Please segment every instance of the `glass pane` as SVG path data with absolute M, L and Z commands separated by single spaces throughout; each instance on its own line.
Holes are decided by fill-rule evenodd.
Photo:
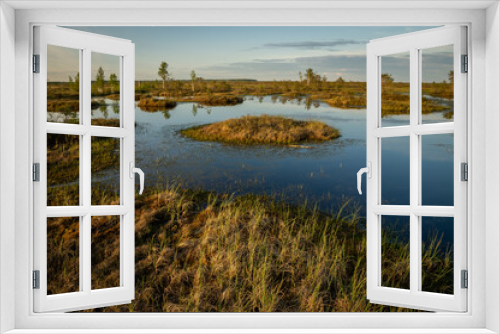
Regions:
M 80 50 L 57 46 L 47 45 L 47 122 L 70 123 L 79 124 L 80 101 L 79 84 L 80 60 Z
M 429 205 L 450 206 L 454 205 L 454 134 L 440 134 L 438 135 L 429 135 L 421 136 L 422 182 L 422 205 Z
M 453 294 L 454 284 L 454 272 L 453 262 L 454 240 L 454 219 L 449 217 L 422 217 L 422 291 L 450 294 Z
M 407 216 L 381 216 L 381 229 L 382 233 L 381 266 L 382 273 L 381 286 L 405 289 L 410 289 L 410 218 Z
M 381 126 L 385 127 L 390 126 L 401 126 L 410 124 L 409 116 L 410 112 L 410 85 L 409 81 L 410 71 L 410 57 L 409 52 L 381 57 Z
M 91 57 L 92 84 L 91 89 L 91 125 L 120 127 L 120 57 L 116 56 L 92 52 Z
M 409 137 L 394 137 L 390 138 L 381 138 L 381 185 L 382 199 L 381 204 L 388 205 L 410 205 L 410 180 L 409 176 L 410 170 L 410 159 L 409 155 L 410 143 Z
M 454 60 L 453 45 L 445 46 L 421 50 L 422 72 L 422 98 L 421 102 L 422 118 L 422 124 L 431 123 L 449 122 L 453 121 L 454 115 L 453 107 L 454 99 L 454 65 L 453 67 Z
M 80 243 L 79 245 L 80 217 L 59 217 L 57 218 L 47 218 L 47 293 L 48 295 L 72 292 L 78 292 L 80 288 L 79 285 L 79 251 Z
M 120 138 L 96 137 L 92 137 L 91 144 L 92 165 L 91 169 L 92 173 L 92 186 L 91 205 L 120 205 Z
M 120 287 L 120 216 L 94 216 L 92 220 L 91 253 L 91 290 L 116 287 Z
M 75 135 L 51 134 L 47 134 L 47 206 L 75 206 L 80 205 L 79 196 L 79 179 L 80 165 L 79 136 Z

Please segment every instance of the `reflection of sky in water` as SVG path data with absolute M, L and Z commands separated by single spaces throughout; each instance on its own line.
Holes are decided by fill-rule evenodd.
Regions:
M 119 119 L 120 117 L 120 110 L 119 101 L 116 101 L 108 99 L 104 99 L 106 106 L 101 106 L 95 109 L 91 109 L 91 118 L 94 119 L 104 118 L 105 119 Z M 98 100 L 100 99 L 96 99 L 94 100 Z
M 272 194 L 283 195 L 288 199 L 298 203 L 307 198 L 310 203 L 317 203 L 322 209 L 327 210 L 338 205 L 346 197 L 352 198 L 364 205 L 361 197 L 357 195 L 355 181 L 355 171 L 365 165 L 365 133 L 366 123 L 364 110 L 343 110 L 330 107 L 324 104 L 306 109 L 303 101 L 299 106 L 296 101 L 273 103 L 270 97 L 265 97 L 260 103 L 258 97 L 233 107 L 197 107 L 190 103 L 181 103 L 167 114 L 161 112 L 153 113 L 143 112 L 136 108 L 136 148 L 137 164 L 148 174 L 147 186 L 155 186 L 159 175 L 166 180 L 179 179 L 187 186 L 224 192 Z M 191 126 L 215 122 L 231 118 L 240 117 L 248 114 L 257 115 L 263 114 L 276 115 L 284 115 L 298 119 L 316 119 L 321 120 L 340 129 L 343 137 L 330 142 L 319 144 L 311 144 L 304 148 L 295 148 L 275 146 L 255 146 L 245 147 L 209 142 L 199 142 L 180 136 L 178 131 Z
M 283 103 L 278 99 L 274 104 L 271 97 L 258 98 L 247 98 L 243 104 L 229 107 L 202 107 L 192 103 L 181 103 L 175 108 L 167 112 L 145 112 L 136 107 L 136 165 L 146 173 L 146 188 L 180 180 L 185 187 L 198 188 L 220 192 L 251 193 L 279 195 L 294 203 L 302 203 L 306 198 L 311 205 L 316 205 L 326 211 L 339 206 L 346 199 L 352 199 L 354 203 L 360 205 L 364 214 L 365 199 L 356 192 L 356 172 L 366 165 L 365 134 L 366 128 L 365 109 L 339 109 L 320 103 L 307 110 L 303 99 L 300 104 L 295 100 Z M 341 131 L 342 137 L 322 144 L 311 144 L 301 148 L 273 146 L 237 146 L 211 142 L 199 142 L 180 136 L 179 130 L 194 126 L 249 115 L 282 115 L 298 119 L 316 119 L 336 127 Z M 423 174 L 424 182 L 423 188 L 436 182 L 441 186 L 438 190 L 424 193 L 426 199 L 448 205 L 443 200 L 452 190 L 452 178 L 443 177 L 453 159 L 453 137 L 449 135 L 438 135 L 423 141 L 423 171 L 437 171 Z M 401 168 L 399 161 L 408 159 L 408 144 L 402 145 L 395 142 L 384 147 L 384 170 L 388 176 L 384 191 L 388 198 L 397 199 L 408 197 L 409 189 L 396 181 L 405 179 L 408 185 L 409 168 Z M 407 115 L 388 118 L 388 124 L 398 125 L 398 119 Z M 109 106 L 108 117 L 114 117 L 113 113 Z M 93 117 L 99 117 L 96 110 Z M 363 190 L 366 184 L 363 179 Z

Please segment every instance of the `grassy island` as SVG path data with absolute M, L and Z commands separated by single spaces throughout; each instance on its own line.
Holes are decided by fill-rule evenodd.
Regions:
M 173 96 L 167 93 L 157 93 L 157 96 L 164 97 L 172 101 L 179 102 L 191 102 L 206 106 L 234 106 L 240 104 L 244 102 L 244 98 L 240 96 L 233 95 L 227 94 L 203 94 L 191 95 Z
M 236 96 L 211 96 L 206 99 L 199 101 L 200 104 L 208 106 L 232 106 L 243 103 L 244 99 L 242 97 Z
M 175 108 L 177 104 L 175 101 L 164 99 L 144 98 L 139 101 L 138 106 L 141 110 L 148 111 L 158 111 Z
M 278 116 L 260 115 L 262 116 L 246 116 L 236 119 L 231 119 L 220 122 L 189 128 L 181 131 L 181 134 L 190 138 L 203 141 L 214 141 L 237 144 L 271 144 L 284 145 L 297 144 L 309 142 L 321 142 L 330 140 L 339 137 L 340 133 L 338 130 L 319 121 L 304 121 L 291 119 Z

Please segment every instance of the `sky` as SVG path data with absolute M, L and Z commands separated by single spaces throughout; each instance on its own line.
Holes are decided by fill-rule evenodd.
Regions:
M 342 76 L 345 80 L 358 81 L 366 81 L 366 61 L 365 57 L 366 43 L 374 39 L 423 30 L 431 27 L 327 27 L 323 26 L 307 27 L 277 27 L 273 26 L 259 27 L 234 27 L 174 26 L 170 27 L 68 27 L 73 29 L 132 40 L 136 47 L 136 80 L 156 80 L 159 65 L 163 60 L 168 63 L 168 71 L 174 79 L 188 79 L 193 69 L 199 77 L 207 79 L 239 79 L 243 78 L 259 80 L 298 80 L 300 70 L 303 74 L 308 67 L 314 68 L 315 72 L 333 81 Z M 447 81 L 449 69 L 445 65 L 450 62 L 450 54 L 442 53 L 435 53 L 437 61 L 429 64 L 427 77 L 432 81 Z M 409 72 L 408 58 L 395 56 L 385 62 L 387 70 L 391 72 L 396 81 L 408 81 Z M 59 50 L 52 61 L 52 80 L 67 80 L 68 70 L 63 50 Z M 101 63 L 107 78 L 116 66 L 102 57 L 98 60 L 95 54 L 92 67 L 94 73 L 97 61 Z

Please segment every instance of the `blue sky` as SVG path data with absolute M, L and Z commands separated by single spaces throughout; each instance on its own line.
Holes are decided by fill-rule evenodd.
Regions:
M 247 78 L 261 80 L 297 80 L 299 71 L 305 72 L 306 68 L 311 67 L 322 76 L 326 75 L 329 80 L 334 80 L 341 76 L 347 80 L 366 81 L 366 64 L 365 55 L 366 44 L 369 40 L 421 30 L 429 27 L 248 27 L 70 27 L 74 29 L 132 40 L 136 46 L 136 80 L 158 79 L 157 73 L 160 62 L 165 60 L 169 65 L 169 71 L 175 79 L 188 79 L 191 70 L 195 70 L 197 75 L 209 79 L 222 79 Z M 398 63 L 391 69 L 396 80 L 408 81 L 407 67 Z M 447 79 L 447 70 L 439 71 L 436 63 L 435 70 L 430 73 L 430 80 L 439 81 Z M 399 59 L 404 63 L 404 57 Z

